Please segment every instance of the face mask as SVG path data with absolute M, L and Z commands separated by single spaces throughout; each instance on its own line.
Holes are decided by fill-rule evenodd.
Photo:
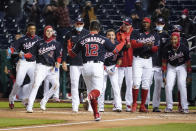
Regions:
M 182 16 L 181 14 L 182 19 L 186 19 L 187 16 L 183 14 Z
M 76 30 L 79 32 L 81 32 L 83 28 L 84 27 L 76 27 Z
M 156 26 L 156 30 L 158 31 L 162 31 L 163 30 L 163 26 Z

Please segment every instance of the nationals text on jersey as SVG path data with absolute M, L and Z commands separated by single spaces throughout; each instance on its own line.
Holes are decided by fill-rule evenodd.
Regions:
M 179 52 L 181 53 L 175 55 L 169 56 L 169 60 L 172 61 L 179 58 L 184 56 L 183 52 Z
M 48 47 L 44 48 L 46 47 L 39 49 L 39 55 L 41 55 L 52 50 L 55 50 L 57 48 L 53 45 L 49 46 L 51 47 Z

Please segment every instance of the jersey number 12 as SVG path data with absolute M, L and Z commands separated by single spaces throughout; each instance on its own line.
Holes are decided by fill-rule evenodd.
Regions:
M 96 44 L 87 44 L 85 45 L 86 51 L 86 56 L 98 56 L 98 50 L 99 46 Z

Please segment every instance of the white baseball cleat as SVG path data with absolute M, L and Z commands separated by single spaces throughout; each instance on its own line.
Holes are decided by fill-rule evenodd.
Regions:
M 114 107 L 112 110 L 115 112 L 121 112 L 122 110 L 122 109 L 118 107 Z
M 42 100 L 40 103 L 40 109 L 44 111 L 46 110 L 46 105 Z
M 27 109 L 27 113 L 33 113 L 33 110 L 31 109 Z
M 99 110 L 99 112 L 104 112 L 104 107 L 100 107 Z
M 165 108 L 165 111 L 163 112 L 167 113 L 171 113 L 172 111 L 172 109 L 170 108 Z
M 186 114 L 190 113 L 189 112 L 189 110 L 187 109 L 183 109 L 182 108 L 181 113 Z
M 131 107 L 132 106 L 128 105 L 126 107 L 126 112 L 131 112 Z
M 100 121 L 101 119 L 101 117 L 99 113 L 96 113 L 94 116 L 94 120 L 96 121 Z

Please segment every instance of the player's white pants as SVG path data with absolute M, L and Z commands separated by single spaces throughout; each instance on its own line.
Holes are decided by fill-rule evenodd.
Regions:
M 78 88 L 79 90 L 79 82 L 80 76 L 82 73 L 82 71 L 83 67 L 81 66 L 75 66 L 71 65 L 70 68 L 70 73 L 71 87 L 72 103 L 72 110 L 74 111 L 78 111 L 79 103 L 80 105 L 79 93 Z
M 161 89 L 164 85 L 163 80 L 161 67 L 153 67 L 154 75 L 154 88 L 153 97 L 152 101 L 153 107 L 159 107 L 160 103 L 161 91 Z
M 49 80 L 45 79 L 44 82 L 44 95 L 49 91 L 50 87 L 50 85 Z M 59 94 L 60 88 L 58 88 L 55 93 L 54 92 L 53 98 L 59 98 Z
M 181 101 L 182 109 L 188 109 L 187 95 L 186 82 L 187 73 L 186 69 L 186 65 L 184 64 L 176 67 L 169 64 L 167 66 L 166 84 L 165 90 L 166 92 L 166 98 L 167 108 L 168 108 L 172 109 L 173 107 L 173 99 L 172 94 L 173 88 L 175 84 L 176 79 L 177 77 L 177 82 L 178 90 L 180 91 Z
M 16 73 L 17 71 L 16 77 L 16 81 L 13 86 L 13 88 L 9 96 L 9 100 L 11 103 L 11 101 L 13 102 L 18 91 L 21 86 L 22 85 L 26 75 L 27 73 L 30 78 L 30 82 L 27 90 L 25 91 L 28 91 L 24 94 L 26 94 L 24 98 L 23 96 L 23 99 L 27 99 L 29 96 L 30 91 L 32 87 L 32 85 L 34 82 L 34 73 L 36 64 L 35 60 L 34 62 L 29 62 L 25 60 L 22 60 L 20 59 L 17 64 L 17 68 Z
M 142 89 L 149 90 L 152 82 L 153 69 L 152 68 L 152 58 L 150 57 L 149 59 L 145 59 L 140 57 L 135 57 L 134 55 L 133 60 L 133 85 L 134 85 L 136 89 L 140 89 L 139 88 L 141 84 L 142 81 Z
M 132 67 L 119 67 L 118 70 L 118 82 L 120 90 L 121 93 L 121 91 L 123 80 L 124 76 L 125 77 L 126 87 L 126 93 L 125 95 L 126 105 L 130 105 L 128 106 L 132 105 L 133 100 L 132 93 L 132 87 L 133 83 L 132 74 Z
M 46 103 L 47 103 L 48 99 L 54 94 L 59 87 L 59 76 L 57 71 L 56 73 L 54 67 L 50 66 L 48 66 L 38 63 L 37 65 L 36 63 L 35 76 L 35 82 L 34 82 L 32 90 L 30 94 L 28 103 L 27 110 L 32 110 L 33 106 L 33 104 L 35 100 L 37 93 L 38 90 L 43 80 L 46 79 L 52 84 L 52 86 L 49 91 L 45 94 L 43 99 L 41 100 Z
M 91 61 L 90 62 L 83 64 L 83 68 L 82 73 L 85 83 L 87 87 L 87 93 L 89 94 L 92 90 L 96 89 L 100 91 L 100 95 L 102 93 L 102 89 L 104 85 L 104 67 L 103 62 L 97 63 L 95 63 Z
M 122 109 L 122 103 L 121 99 L 120 90 L 118 83 L 118 69 L 112 74 L 108 74 L 105 70 L 104 77 L 104 85 L 102 91 L 102 93 L 98 99 L 99 108 L 104 108 L 105 93 L 107 81 L 108 76 L 109 76 L 113 91 L 114 95 L 114 99 L 113 104 L 114 104 L 116 108 L 121 109 Z M 116 66 L 114 65 L 110 65 L 112 66 L 106 66 L 107 70 L 109 70 L 114 67 Z

